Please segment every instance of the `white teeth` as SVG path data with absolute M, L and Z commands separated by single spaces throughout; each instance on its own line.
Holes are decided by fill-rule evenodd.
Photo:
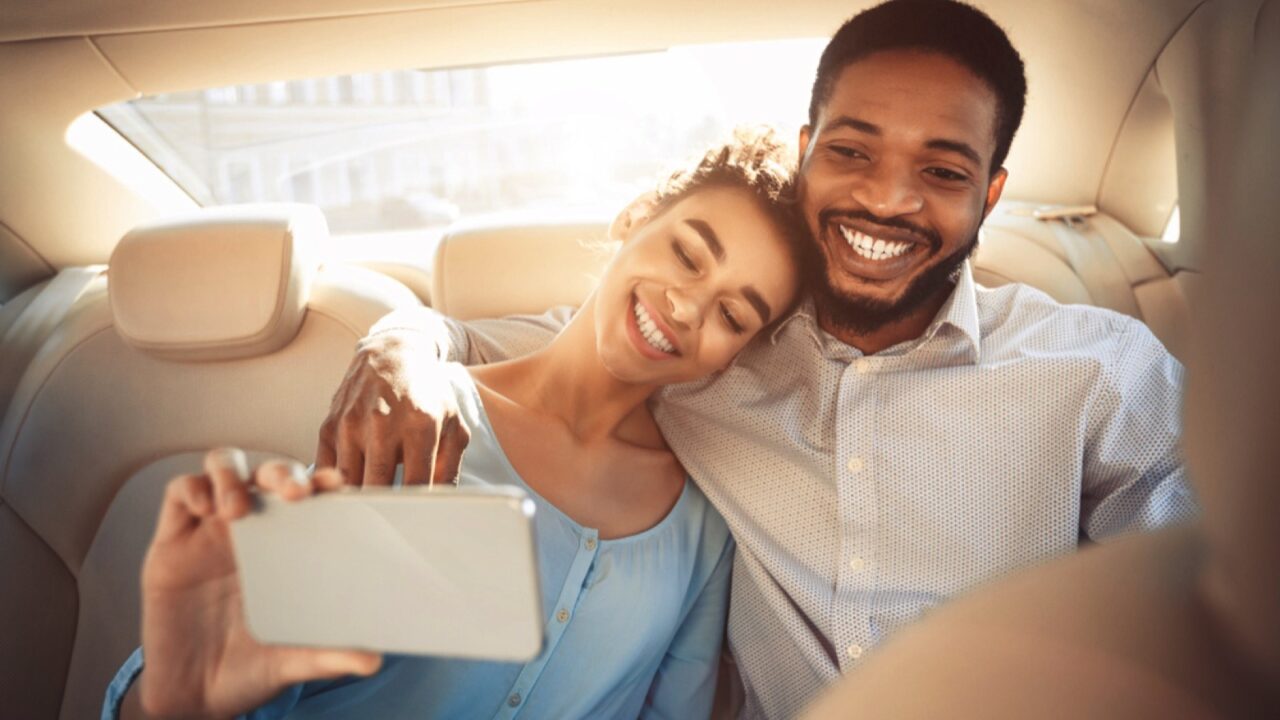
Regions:
M 840 231 L 842 235 L 856 253 L 863 257 L 876 261 L 882 260 L 899 256 L 911 248 L 912 243 L 888 241 L 871 237 L 865 234 L 840 225 Z
M 634 305 L 634 313 L 637 320 L 637 324 L 645 340 L 654 348 L 665 353 L 674 353 L 675 349 L 672 344 L 656 325 L 645 308 L 637 301 Z

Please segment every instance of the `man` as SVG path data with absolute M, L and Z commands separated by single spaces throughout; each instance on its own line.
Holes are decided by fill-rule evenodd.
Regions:
M 814 240 L 813 299 L 715 379 L 667 390 L 655 410 L 665 436 L 690 473 L 726 518 L 738 542 L 728 636 L 740 670 L 747 716 L 793 717 L 822 687 L 858 665 L 867 650 L 938 602 L 997 574 L 1072 550 L 1079 542 L 1190 517 L 1194 510 L 1178 451 L 1181 368 L 1141 323 L 1102 309 L 1060 305 L 1028 287 L 977 288 L 967 261 L 984 218 L 1000 198 L 1007 174 L 1002 165 L 1023 113 L 1026 86 L 1021 60 L 1002 30 L 977 9 L 948 0 L 893 0 L 852 18 L 837 32 L 822 56 L 801 141 L 799 206 Z M 452 476 L 466 433 L 436 399 L 429 367 L 440 353 L 468 362 L 493 361 L 545 343 L 557 318 L 442 326 L 436 316 L 389 315 L 362 345 L 323 428 L 317 463 L 336 464 L 353 480 L 385 485 L 400 460 L 411 483 Z M 429 439 L 441 437 L 438 460 Z

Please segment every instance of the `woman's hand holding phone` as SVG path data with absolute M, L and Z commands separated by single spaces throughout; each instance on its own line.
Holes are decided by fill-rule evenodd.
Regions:
M 233 716 L 264 704 L 290 685 L 309 680 L 372 674 L 380 667 L 381 655 L 365 652 L 270 646 L 257 642 L 247 631 L 228 523 L 251 512 L 250 481 L 263 493 L 274 493 L 288 501 L 302 500 L 314 493 L 342 487 L 341 473 L 334 469 L 319 470 L 310 478 L 298 463 L 270 462 L 259 467 L 251 480 L 245 455 L 237 449 L 211 451 L 204 460 L 204 474 L 180 476 L 169 482 L 142 572 L 142 641 L 146 666 L 133 691 L 147 716 L 218 717 Z

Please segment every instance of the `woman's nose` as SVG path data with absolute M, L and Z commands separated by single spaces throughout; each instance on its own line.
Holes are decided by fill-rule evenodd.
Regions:
M 672 321 L 687 328 L 698 328 L 701 323 L 701 315 L 697 302 L 693 296 L 681 288 L 673 287 L 668 290 L 666 294 L 670 309 Z

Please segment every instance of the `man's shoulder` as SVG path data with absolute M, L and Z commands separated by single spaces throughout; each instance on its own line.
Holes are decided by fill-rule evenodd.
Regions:
M 1091 305 L 1061 303 L 1039 289 L 1018 282 L 992 288 L 977 288 L 977 300 L 980 326 L 985 345 L 989 338 L 995 346 L 1033 344 L 1067 353 L 1096 354 L 1105 347 L 1117 344 L 1128 335 L 1138 335 L 1155 339 L 1142 320 L 1109 309 Z

